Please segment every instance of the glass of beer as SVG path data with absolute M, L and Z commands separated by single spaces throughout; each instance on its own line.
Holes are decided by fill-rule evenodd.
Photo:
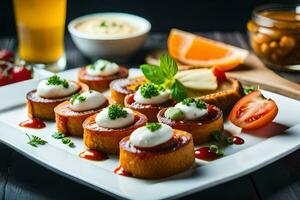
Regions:
M 16 23 L 18 38 L 18 56 L 21 63 L 33 65 L 33 66 L 47 69 L 51 71 L 56 72 L 63 70 L 66 66 L 66 60 L 64 52 L 64 33 L 66 13 L 66 8 L 67 0 L 53 0 L 49 1 L 39 0 L 13 0 Z

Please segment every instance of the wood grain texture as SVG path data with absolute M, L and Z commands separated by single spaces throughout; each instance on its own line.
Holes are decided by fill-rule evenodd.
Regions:
M 1 158 L 0 167 L 0 199 L 91 199 L 113 199 L 111 197 L 70 180 L 50 171 L 26 158 L 5 146 L 0 144 L 0 154 Z M 300 151 L 299 151 L 254 173 L 203 191 L 188 196 L 181 199 L 209 199 L 213 200 L 226 199 L 276 199 L 300 199 L 300 182 L 299 161 Z M 122 64 L 124 64 L 129 67 L 137 67 L 144 62 L 145 55 L 151 51 L 165 47 L 167 34 L 154 34 L 148 38 L 143 49 Z M 235 32 L 233 33 L 224 33 L 217 32 L 213 33 L 204 33 L 205 36 L 232 44 L 244 48 L 249 48 L 246 35 Z M 70 38 L 66 38 L 65 46 L 68 65 L 68 69 L 82 66 L 88 64 L 90 61 L 79 53 Z M 14 38 L 2 38 L 0 41 L 0 48 L 16 49 L 16 43 Z M 286 76 L 294 80 L 298 80 L 299 76 L 292 74 L 287 74 L 281 73 L 282 76 Z

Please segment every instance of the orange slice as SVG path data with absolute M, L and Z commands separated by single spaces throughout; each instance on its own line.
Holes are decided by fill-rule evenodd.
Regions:
M 197 67 L 211 67 L 215 66 L 223 71 L 227 71 L 232 69 L 236 67 L 243 62 L 248 55 L 248 51 L 243 49 L 219 42 L 206 38 L 186 32 L 176 29 L 172 29 L 169 35 L 168 42 L 168 50 L 170 55 L 181 63 Z

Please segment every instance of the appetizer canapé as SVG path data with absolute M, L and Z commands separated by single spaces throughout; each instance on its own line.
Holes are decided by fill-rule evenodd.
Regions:
M 80 93 L 88 90 L 89 89 L 87 85 L 73 81 L 63 79 L 57 75 L 53 75 L 53 76 L 47 79 L 40 82 L 36 90 L 33 90 L 27 93 L 26 98 L 27 98 L 27 102 L 28 114 L 30 118 L 36 118 L 48 120 L 54 120 L 55 118 L 54 108 L 59 104 L 65 101 L 70 99 L 72 95 L 76 93 Z
M 141 85 L 147 82 L 146 78 L 143 76 L 138 76 L 138 77 L 123 79 L 119 79 L 115 80 L 110 83 L 110 89 L 111 99 L 117 103 L 122 105 L 124 104 L 124 100 L 126 95 L 135 93 L 139 87 Z
M 147 120 L 146 116 L 138 112 L 133 111 L 118 104 L 113 104 L 106 108 L 105 108 L 99 113 L 91 116 L 86 119 L 83 124 L 84 132 L 84 144 L 90 149 L 98 150 L 107 153 L 114 154 L 118 154 L 119 150 L 119 143 L 121 139 L 129 135 L 136 129 L 146 124 Z
M 58 131 L 67 135 L 83 136 L 83 131 L 82 124 L 86 118 L 100 111 L 104 107 L 108 106 L 108 101 L 103 94 L 93 90 L 90 90 L 80 94 L 78 93 L 72 96 L 71 101 L 66 101 L 60 104 L 54 108 L 55 115 L 57 127 Z
M 136 177 L 150 179 L 167 177 L 181 172 L 191 167 L 195 163 L 193 140 L 192 135 L 184 131 L 173 129 L 168 125 L 157 123 L 148 123 L 147 125 L 137 129 L 129 136 L 124 138 L 120 143 L 120 166 L 127 172 Z
M 87 84 L 90 88 L 97 91 L 102 92 L 108 89 L 111 81 L 122 78 L 127 78 L 128 76 L 128 69 L 117 64 L 106 60 L 99 59 L 96 62 L 85 67 L 82 67 L 79 71 L 79 75 L 78 77 L 80 82 Z
M 161 109 L 157 117 L 160 122 L 168 125 L 173 128 L 185 131 L 190 133 L 193 135 L 193 139 L 195 144 L 201 144 L 210 141 L 212 138 L 211 134 L 215 131 L 223 132 L 223 116 L 222 111 L 218 108 L 214 106 L 206 104 L 202 100 L 198 100 L 192 98 L 188 98 L 179 103 L 178 103 L 173 107 Z
M 149 122 L 157 122 L 157 113 L 163 108 L 171 106 L 175 104 L 174 100 L 170 99 L 170 94 L 167 90 L 152 83 L 147 83 L 145 84 L 140 86 L 136 93 L 134 94 L 130 94 L 126 96 L 124 101 L 125 107 L 131 108 L 131 109 L 142 113 L 147 116 Z

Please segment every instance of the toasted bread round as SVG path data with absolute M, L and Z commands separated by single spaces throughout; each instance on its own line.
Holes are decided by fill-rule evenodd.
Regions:
M 223 115 L 222 111 L 218 108 L 214 106 L 208 105 L 208 114 L 196 120 L 189 120 L 191 121 L 183 120 L 172 120 L 168 118 L 165 117 L 165 112 L 167 108 L 160 110 L 157 116 L 159 122 L 166 124 L 172 127 L 172 128 L 182 130 L 191 133 L 193 137 L 194 144 L 202 144 L 208 142 L 212 139 L 212 135 L 211 137 L 212 132 L 217 131 L 223 132 L 224 128 L 223 121 Z
M 144 115 L 140 113 L 134 111 L 135 119 L 135 123 L 127 127 L 115 129 L 106 128 L 98 126 L 95 121 L 96 114 L 89 117 L 83 122 L 84 136 L 84 144 L 90 149 L 99 150 L 99 151 L 111 154 L 118 154 L 119 152 L 119 143 L 121 139 L 129 135 L 136 129 L 140 127 L 145 125 L 147 122 L 147 117 Z
M 85 119 L 94 114 L 99 112 L 103 108 L 107 106 L 108 106 L 108 99 L 103 105 L 98 108 L 91 110 L 86 111 L 78 112 L 71 110 L 69 106 L 71 102 L 67 101 L 66 101 L 58 105 L 54 108 L 55 116 L 56 123 L 57 129 L 60 133 L 64 133 L 66 135 L 70 135 L 77 136 L 81 137 L 83 134 L 83 129 L 82 125 Z
M 111 97 L 115 102 L 119 104 L 124 105 L 124 100 L 126 95 L 131 94 L 137 91 L 138 87 L 143 84 L 147 82 L 146 78 L 143 76 L 139 76 L 137 77 L 125 79 L 121 79 L 115 80 L 110 83 L 110 89 Z
M 82 67 L 79 71 L 78 78 L 80 82 L 84 83 L 90 87 L 88 88 L 95 90 L 99 92 L 103 92 L 109 88 L 109 84 L 114 80 L 128 77 L 128 69 L 124 67 L 120 67 L 120 69 L 118 73 L 108 76 L 91 76 L 86 73 L 86 67 Z
M 129 108 L 138 112 L 142 113 L 147 116 L 148 120 L 148 122 L 157 122 L 157 115 L 159 111 L 160 110 L 164 108 L 169 107 L 175 105 L 175 101 L 171 100 L 168 100 L 167 102 L 160 104 L 155 105 L 147 104 L 140 104 L 134 101 L 134 94 L 130 94 L 126 96 L 124 101 L 125 107 Z
M 36 90 L 31 90 L 33 91 L 28 92 L 26 96 L 27 100 L 27 106 L 28 116 L 31 118 L 37 118 L 45 120 L 54 120 L 55 118 L 54 108 L 59 104 L 65 101 L 70 99 L 72 95 L 70 96 L 65 97 L 56 99 L 49 99 L 43 98 L 38 96 Z M 76 91 L 81 93 L 89 90 L 89 87 L 85 84 L 75 82 L 79 85 L 79 89 L 80 90 Z
M 173 129 L 173 139 L 176 141 L 175 146 L 173 145 L 168 148 L 159 149 L 151 150 L 139 149 L 132 145 L 129 141 L 129 137 L 125 137 L 120 143 L 120 166 L 127 172 L 131 174 L 135 177 L 143 178 L 148 179 L 155 179 L 162 178 L 177 174 L 183 171 L 188 169 L 194 165 L 195 161 L 194 152 L 194 148 L 192 135 L 186 132 L 179 130 Z

